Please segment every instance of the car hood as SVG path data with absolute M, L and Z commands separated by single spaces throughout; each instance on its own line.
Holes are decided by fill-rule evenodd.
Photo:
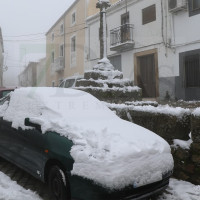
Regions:
M 95 123 L 94 121 L 89 129 L 81 125 L 81 137 L 75 141 L 75 146 L 71 149 L 71 154 L 76 161 L 74 165 L 72 173 L 83 177 L 91 179 L 109 189 L 120 189 L 131 184 L 137 187 L 161 180 L 162 176 L 173 169 L 173 160 L 170 147 L 166 141 L 154 133 L 135 124 L 120 119 L 104 120 Z

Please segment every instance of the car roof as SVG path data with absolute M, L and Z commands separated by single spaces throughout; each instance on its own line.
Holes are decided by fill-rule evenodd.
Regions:
M 16 89 L 17 88 L 12 87 L 14 88 L 8 88 L 2 87 L 1 86 L 0 91 L 12 91 Z
M 77 75 L 79 76 L 74 76 L 68 77 L 62 80 L 64 81 L 72 79 L 84 78 L 83 77 L 82 75 Z

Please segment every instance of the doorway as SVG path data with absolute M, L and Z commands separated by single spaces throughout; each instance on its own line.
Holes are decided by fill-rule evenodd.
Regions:
M 135 54 L 135 82 L 138 87 L 142 88 L 142 97 L 145 98 L 155 98 L 159 96 L 158 91 L 158 67 L 157 50 L 155 49 L 156 50 L 151 50 Z

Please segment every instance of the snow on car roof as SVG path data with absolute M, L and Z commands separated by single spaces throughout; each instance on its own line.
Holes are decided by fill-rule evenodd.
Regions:
M 40 124 L 43 134 L 47 131 L 54 131 L 72 140 L 74 144 L 71 150 L 71 155 L 74 160 L 73 169 L 71 173 L 94 181 L 98 184 L 110 189 L 121 189 L 128 185 L 132 184 L 136 187 L 160 180 L 163 174 L 169 171 L 173 168 L 173 161 L 169 145 L 160 137 L 148 130 L 132 123 L 122 120 L 97 99 L 88 93 L 78 90 L 62 88 L 21 88 L 15 90 L 11 95 L 9 106 L 6 103 L 0 107 L 0 113 L 4 119 L 12 122 L 12 126 L 16 128 L 21 127 L 25 130 L 24 119 L 28 117 L 33 122 Z

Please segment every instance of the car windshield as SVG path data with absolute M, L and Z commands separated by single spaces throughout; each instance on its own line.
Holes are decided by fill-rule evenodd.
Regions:
M 69 88 L 73 86 L 75 81 L 75 79 L 70 79 L 66 80 L 65 84 L 65 88 Z

